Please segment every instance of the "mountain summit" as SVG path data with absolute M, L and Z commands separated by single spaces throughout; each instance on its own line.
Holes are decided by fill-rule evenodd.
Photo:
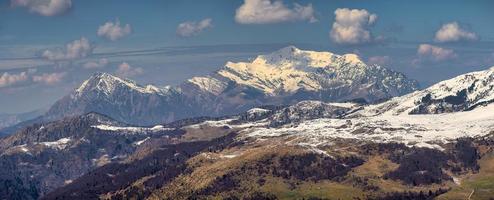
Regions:
M 107 73 L 96 73 L 87 80 L 82 83 L 80 87 L 76 91 L 75 95 L 80 96 L 85 93 L 94 92 L 101 92 L 107 95 L 110 95 L 122 89 L 126 89 L 135 90 L 141 93 L 159 93 L 164 94 L 168 91 L 164 88 L 159 88 L 152 85 L 148 85 L 144 87 L 138 85 L 135 81 L 120 78 Z
M 97 73 L 92 76 L 81 84 L 75 91 L 56 102 L 43 117 L 47 120 L 53 120 L 68 116 L 78 115 L 90 112 L 96 112 L 108 115 L 119 121 L 138 124 L 149 124 L 149 122 L 156 122 L 173 120 L 176 117 L 182 118 L 188 116 L 174 113 L 184 111 L 179 105 L 186 102 L 183 101 L 181 93 L 171 88 L 160 88 L 152 85 L 142 86 L 133 81 L 121 78 L 105 73 Z
M 379 66 L 365 64 L 357 55 L 353 54 L 337 55 L 330 52 L 321 52 L 300 50 L 293 46 L 290 46 L 267 55 L 260 55 L 251 62 L 242 62 L 236 63 L 228 62 L 225 67 L 216 73 L 221 76 L 240 84 L 248 85 L 257 89 L 269 95 L 278 95 L 284 93 L 311 92 L 319 92 L 326 93 L 322 99 L 340 101 L 344 99 L 361 98 L 371 102 L 380 99 L 405 94 L 417 89 L 417 82 L 408 79 L 402 74 L 393 71 Z M 342 92 L 338 95 L 330 91 L 335 91 Z
M 259 55 L 251 62 L 227 62 L 225 66 L 210 75 L 199 77 L 194 77 L 177 86 L 158 87 L 152 85 L 142 86 L 132 81 L 104 73 L 97 73 L 84 82 L 73 92 L 55 103 L 44 117 L 51 120 L 67 116 L 91 112 L 98 112 L 124 122 L 140 125 L 148 125 L 191 117 L 207 115 L 217 116 L 238 113 L 263 104 L 290 104 L 303 100 L 341 101 L 360 100 L 371 102 L 405 94 L 418 89 L 418 84 L 414 81 L 408 79 L 402 74 L 377 65 L 367 65 L 354 54 L 337 55 L 330 52 L 321 52 L 300 50 L 292 45 L 266 55 Z

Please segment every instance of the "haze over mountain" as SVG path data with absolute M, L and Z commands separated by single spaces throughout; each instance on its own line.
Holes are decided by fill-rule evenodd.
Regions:
M 48 110 L 44 109 L 39 109 L 41 110 L 37 110 L 30 112 L 18 114 L 0 114 L 0 129 L 1 131 L 4 127 L 5 128 L 15 125 L 24 121 L 30 120 L 38 117 L 44 114 Z M 0 133 L 0 136 L 2 136 L 2 133 Z

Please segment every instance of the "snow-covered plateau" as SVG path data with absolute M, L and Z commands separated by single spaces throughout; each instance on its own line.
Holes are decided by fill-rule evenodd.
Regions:
M 102 124 L 93 126 L 91 127 L 95 128 L 100 129 L 100 130 L 117 132 L 129 134 L 136 134 L 141 133 L 154 132 L 163 131 L 174 130 L 171 128 L 165 128 L 161 125 L 157 125 L 152 127 L 145 127 L 119 126 L 114 126 L 105 124 Z

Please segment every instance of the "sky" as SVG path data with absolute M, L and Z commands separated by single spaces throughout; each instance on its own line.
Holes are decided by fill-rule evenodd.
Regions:
M 222 67 L 228 61 L 246 61 L 260 54 L 268 53 L 289 45 L 294 45 L 301 49 L 333 52 L 338 54 L 355 53 L 368 63 L 377 64 L 393 69 L 419 81 L 422 87 L 468 72 L 486 69 L 494 65 L 494 11 L 494 1 L 442 0 L 428 1 L 344 0 L 125 0 L 0 0 L 0 113 L 20 113 L 48 107 L 63 96 L 68 94 L 84 80 L 96 72 L 106 72 L 134 80 L 141 84 L 174 85 L 194 76 L 206 75 Z

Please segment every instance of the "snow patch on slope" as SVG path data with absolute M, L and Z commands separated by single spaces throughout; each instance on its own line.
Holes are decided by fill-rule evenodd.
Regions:
M 147 137 L 144 139 L 133 143 L 137 146 L 138 146 L 142 144 L 151 138 L 149 137 Z
M 166 131 L 175 130 L 172 128 L 165 128 L 161 125 L 157 125 L 153 127 L 149 128 L 150 127 L 126 127 L 114 126 L 103 124 L 99 125 L 96 125 L 91 127 L 106 131 L 118 132 L 133 133 L 140 133 L 153 132 Z
M 247 111 L 248 114 L 262 114 L 264 113 L 269 112 L 271 111 L 267 109 L 257 108 L 253 108 Z
M 211 77 L 194 77 L 190 79 L 187 81 L 199 87 L 201 90 L 210 92 L 217 95 L 221 93 L 226 87 L 227 86 L 226 83 Z
M 62 138 L 56 141 L 48 142 L 41 142 L 40 144 L 54 149 L 61 150 L 66 148 L 68 144 L 71 140 L 70 138 Z
M 190 125 L 183 128 L 192 128 L 197 129 L 203 127 L 222 127 L 226 126 L 227 127 L 232 127 L 228 124 L 231 122 L 235 120 L 237 118 L 230 118 L 232 119 L 227 119 L 215 121 L 213 120 L 209 120 L 196 124 Z

